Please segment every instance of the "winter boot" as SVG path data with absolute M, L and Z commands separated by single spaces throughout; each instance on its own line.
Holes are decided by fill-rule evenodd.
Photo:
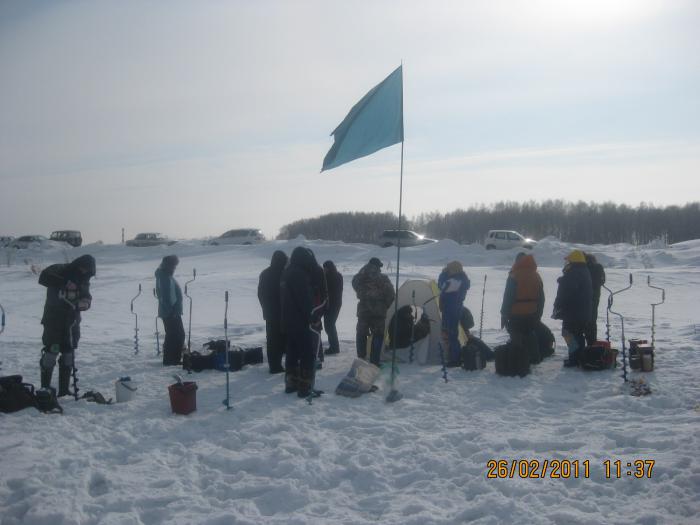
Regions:
M 53 372 L 57 359 L 59 351 L 59 345 L 55 344 L 43 348 L 41 357 L 39 362 L 41 374 L 41 387 L 46 388 L 50 387 Z
M 285 393 L 292 393 L 297 391 L 299 386 L 299 368 L 295 367 L 288 367 L 285 372 Z
M 61 397 L 72 394 L 69 390 L 72 369 L 71 367 L 59 366 L 58 389 L 57 397 Z
M 41 388 L 49 388 L 51 385 L 52 376 L 54 367 L 46 368 L 42 366 L 40 367 L 41 379 Z
M 300 369 L 300 372 L 298 385 L 297 396 L 301 398 L 306 398 L 311 394 L 312 390 L 314 374 L 314 370 Z

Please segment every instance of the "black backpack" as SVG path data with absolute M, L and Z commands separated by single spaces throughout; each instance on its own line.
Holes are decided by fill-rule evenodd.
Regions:
M 214 369 L 214 360 L 215 352 L 211 352 L 207 354 L 203 354 L 194 350 L 193 352 L 184 352 L 182 356 L 182 366 L 184 370 L 199 372 L 203 370 L 209 370 Z
M 55 389 L 50 386 L 46 388 L 41 388 L 35 391 L 35 405 L 38 410 L 44 413 L 63 413 L 63 409 L 58 402 Z
M 476 337 L 470 336 L 468 342 L 462 347 L 461 352 L 462 367 L 466 370 L 470 371 L 483 369 L 486 365 L 486 362 L 493 359 L 493 351 L 480 339 Z
M 505 376 L 515 376 L 524 377 L 530 373 L 530 358 L 527 351 L 524 347 L 514 344 L 511 340 L 507 343 L 499 346 L 495 348 L 495 368 L 497 374 Z
M 555 339 L 553 334 L 549 328 L 540 321 L 535 326 L 535 332 L 538 342 L 540 357 L 543 359 L 547 358 L 553 355 L 555 351 Z
M 7 413 L 12 413 L 28 407 L 36 407 L 33 384 L 23 383 L 21 375 L 13 375 L 11 376 L 0 377 L 0 412 Z

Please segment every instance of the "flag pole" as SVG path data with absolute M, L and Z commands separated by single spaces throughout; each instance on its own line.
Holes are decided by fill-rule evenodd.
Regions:
M 400 177 L 399 208 L 398 221 L 397 261 L 396 266 L 395 293 L 395 298 L 394 302 L 395 306 L 393 321 L 393 334 L 392 356 L 391 365 L 390 390 L 386 398 L 386 402 L 394 402 L 400 400 L 403 396 L 396 388 L 395 382 L 396 378 L 396 352 L 398 329 L 398 300 L 399 286 L 401 246 L 402 206 L 403 173 L 404 155 L 404 138 L 402 129 L 401 154 Z M 403 127 L 403 80 L 401 86 L 401 105 L 402 125 Z

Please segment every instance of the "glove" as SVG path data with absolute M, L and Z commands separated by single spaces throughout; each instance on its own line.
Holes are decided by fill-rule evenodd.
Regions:
M 76 301 L 78 293 L 78 288 L 77 284 L 69 280 L 64 287 L 64 292 L 65 298 L 69 301 Z
M 562 318 L 562 312 L 560 308 L 556 307 L 557 308 L 554 308 L 551 318 L 554 319 L 561 320 Z
M 80 299 L 78 302 L 78 310 L 81 311 L 85 311 L 89 309 L 91 305 L 91 301 L 88 299 Z

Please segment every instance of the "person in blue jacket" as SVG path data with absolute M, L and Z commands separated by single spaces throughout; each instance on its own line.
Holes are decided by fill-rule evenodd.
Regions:
M 182 321 L 183 305 L 183 296 L 179 285 L 174 278 L 174 272 L 180 260 L 174 255 L 168 255 L 163 258 L 160 267 L 155 271 L 156 283 L 156 292 L 158 299 L 158 316 L 162 319 L 165 330 L 165 336 L 163 344 L 163 366 L 180 365 L 185 338 L 185 333 Z
M 467 292 L 470 287 L 470 282 L 459 260 L 448 263 L 439 276 L 438 283 L 440 294 L 439 303 L 442 315 L 443 341 L 447 340 L 447 367 L 453 367 L 460 366 L 460 360 L 461 346 L 459 340 L 459 324 L 462 313 L 463 305 Z

